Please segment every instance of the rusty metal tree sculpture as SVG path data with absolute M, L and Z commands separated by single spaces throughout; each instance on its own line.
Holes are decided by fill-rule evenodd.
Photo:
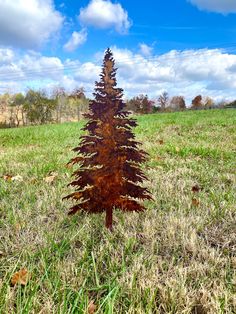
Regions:
M 89 131 L 87 135 L 82 136 L 80 146 L 72 149 L 79 154 L 69 162 L 72 164 L 80 163 L 80 168 L 73 173 L 75 180 L 68 185 L 76 187 L 76 191 L 64 198 L 69 199 L 74 199 L 78 203 L 70 209 L 69 214 L 73 214 L 80 210 L 92 213 L 106 212 L 106 227 L 112 230 L 112 214 L 114 208 L 118 208 L 124 211 L 143 211 L 145 207 L 134 199 L 152 199 L 147 189 L 138 185 L 146 178 L 138 165 L 146 159 L 146 153 L 138 148 L 139 143 L 134 138 L 131 128 L 136 126 L 136 120 L 128 118 L 129 113 L 124 110 L 125 105 L 122 100 L 123 90 L 116 87 L 116 70 L 112 53 L 110 49 L 107 49 L 104 59 L 100 82 L 95 82 L 95 98 L 90 104 L 90 112 L 84 116 L 89 119 L 83 130 Z

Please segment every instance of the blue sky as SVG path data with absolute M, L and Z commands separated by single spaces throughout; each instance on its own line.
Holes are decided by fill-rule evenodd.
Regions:
M 124 1 L 118 1 L 128 13 L 129 19 L 133 22 L 127 35 L 122 36 L 113 30 L 105 31 L 92 26 L 89 29 L 88 42 L 80 50 L 75 52 L 74 57 L 80 56 L 82 59 L 85 53 L 93 54 L 96 46 L 102 49 L 108 46 L 118 45 L 121 48 L 127 48 L 137 52 L 138 46 L 141 41 L 153 47 L 153 52 L 158 54 L 167 52 L 172 49 L 188 49 L 229 47 L 236 46 L 236 14 L 225 14 L 200 10 L 190 2 L 185 0 L 167 0 L 163 1 L 157 0 L 137 1 L 138 5 L 134 5 L 135 1 Z M 79 29 L 80 25 L 78 18 L 80 8 L 86 7 L 88 0 L 80 1 L 81 6 L 79 8 L 76 2 L 71 0 L 65 2 L 64 7 L 60 8 L 61 2 L 56 0 L 56 7 L 60 10 L 67 16 L 71 18 L 73 22 L 72 28 Z M 236 3 L 234 7 L 236 13 Z M 65 36 L 70 35 L 66 32 Z M 141 4 L 146 2 L 146 5 Z
M 0 0 L 0 93 L 9 92 L 25 91 L 28 87 L 52 89 L 57 86 L 63 86 L 68 90 L 78 87 L 83 86 L 90 96 L 101 68 L 102 57 L 105 49 L 110 46 L 114 53 L 118 68 L 118 84 L 124 89 L 127 98 L 141 93 L 147 93 L 154 100 L 162 91 L 167 91 L 171 96 L 182 95 L 189 101 L 198 94 L 212 97 L 217 101 L 236 98 L 236 0 L 148 0 L 144 1 L 106 0 L 82 0 L 78 1 L 44 0 Z

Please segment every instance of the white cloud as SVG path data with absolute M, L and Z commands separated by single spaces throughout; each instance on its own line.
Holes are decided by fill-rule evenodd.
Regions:
M 99 75 L 101 71 L 101 67 L 91 62 L 87 62 L 82 64 L 81 65 L 78 69 L 74 74 L 75 79 L 77 79 L 77 80 L 93 84 L 95 80 L 98 80 Z
M 112 28 L 114 27 L 117 32 L 122 33 L 126 33 L 131 25 L 131 21 L 129 20 L 127 11 L 125 11 L 119 3 L 113 3 L 109 0 L 91 0 L 87 7 L 81 9 L 79 17 L 80 22 L 85 26 L 92 26 L 103 29 Z
M 29 48 L 36 49 L 49 39 L 51 35 L 58 31 L 62 25 L 63 19 L 62 15 L 57 11 L 55 9 L 52 0 L 11 0 L 0 0 L 0 44 L 23 48 Z
M 0 65 L 7 63 L 5 64 L 7 64 L 13 60 L 14 56 L 14 52 L 10 49 L 1 49 L 0 47 Z
M 35 80 L 57 80 L 63 73 L 64 66 L 60 59 L 56 57 L 49 57 L 43 56 L 38 53 L 30 52 L 22 56 L 14 55 L 12 50 L 8 49 L 5 49 L 12 57 L 8 63 L 0 64 L 0 81 L 5 82 L 3 81 L 14 82 L 21 82 L 25 81 L 29 82 Z M 4 49 L 1 49 L 2 54 Z
M 181 51 L 171 51 L 162 55 L 154 55 L 151 57 L 146 57 L 140 54 L 136 54 L 127 49 L 120 49 L 114 46 L 112 49 L 118 70 L 117 75 L 118 86 L 124 89 L 125 96 L 133 96 L 142 93 L 148 94 L 152 98 L 156 98 L 163 90 L 168 91 L 171 96 L 178 95 L 185 95 L 188 105 L 196 95 L 209 96 L 217 100 L 224 99 L 236 99 L 236 55 L 227 53 L 219 49 L 210 50 L 206 49 Z M 13 91 L 13 87 L 23 90 L 28 86 L 49 87 L 56 85 L 64 86 L 71 91 L 74 87 L 83 86 L 87 92 L 91 97 L 94 87 L 94 81 L 99 79 L 99 75 L 101 71 L 101 57 L 103 53 L 96 53 L 93 61 L 83 63 L 78 60 L 74 60 L 68 59 L 63 62 L 57 57 L 46 57 L 38 53 L 28 53 L 22 56 L 13 53 L 13 51 L 1 49 L 0 54 L 4 56 L 8 56 L 0 66 L 0 88 L 1 92 L 7 91 L 8 86 Z
M 204 10 L 214 12 L 225 14 L 230 13 L 236 13 L 236 1 L 234 0 L 187 0 L 194 5 L 196 5 L 200 10 Z
M 138 54 L 134 54 L 130 51 L 126 49 L 120 49 L 116 47 L 112 47 L 118 70 L 118 80 L 119 84 L 124 90 L 126 95 L 132 95 L 140 93 L 147 93 L 152 97 L 157 97 L 163 90 L 167 90 L 172 95 L 184 95 L 189 103 L 192 98 L 198 94 L 208 95 L 216 99 L 227 98 L 231 99 L 236 98 L 236 72 L 229 71 L 236 66 L 236 55 L 225 53 L 219 49 L 209 50 L 208 49 L 180 51 L 171 51 L 162 55 L 147 58 Z
M 148 46 L 148 45 L 144 43 L 140 43 L 139 46 L 141 54 L 148 57 L 149 56 L 152 54 L 153 48 L 152 46 Z
M 64 49 L 69 52 L 71 52 L 75 50 L 81 45 L 86 42 L 87 38 L 87 33 L 86 29 L 82 29 L 80 32 L 76 32 L 76 31 L 73 32 L 71 37 L 68 42 L 64 45 Z
M 18 65 L 24 73 L 26 79 L 29 75 L 33 78 L 38 78 L 57 79 L 63 72 L 64 66 L 62 62 L 59 58 L 55 57 L 49 57 L 43 56 L 39 54 L 33 54 L 31 55 L 27 54 L 17 62 Z

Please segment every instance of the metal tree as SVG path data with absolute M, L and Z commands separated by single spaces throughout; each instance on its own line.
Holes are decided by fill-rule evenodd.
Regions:
M 124 211 L 142 211 L 146 208 L 134 199 L 152 199 L 147 189 L 142 187 L 137 184 L 142 182 L 146 178 L 138 165 L 146 159 L 146 153 L 138 148 L 139 143 L 134 138 L 131 128 L 137 125 L 135 120 L 128 118 L 129 113 L 124 110 L 125 105 L 122 100 L 123 90 L 116 87 L 116 70 L 112 53 L 110 49 L 106 49 L 100 81 L 95 83 L 95 91 L 94 95 L 95 99 L 90 103 L 90 112 L 84 116 L 89 119 L 83 130 L 86 130 L 88 134 L 81 137 L 81 144 L 73 150 L 79 154 L 69 162 L 75 164 L 79 163 L 81 167 L 73 173 L 75 180 L 68 185 L 76 187 L 76 191 L 64 198 L 68 199 L 72 199 L 78 202 L 70 209 L 69 214 L 73 214 L 80 210 L 92 213 L 106 212 L 106 227 L 112 230 L 112 216 L 114 208 L 118 208 Z

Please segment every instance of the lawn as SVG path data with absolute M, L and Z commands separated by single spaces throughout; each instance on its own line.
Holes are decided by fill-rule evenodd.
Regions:
M 71 150 L 79 143 L 80 129 L 84 122 L 0 130 L 0 314 L 25 313 L 35 314 L 108 313 L 236 313 L 236 110 L 222 110 L 194 111 L 139 116 L 135 134 L 150 157 L 142 167 L 149 180 L 144 184 L 151 192 L 155 201 L 146 203 L 147 210 L 141 214 L 114 212 L 114 230 L 112 234 L 104 228 L 104 215 L 87 215 L 80 213 L 72 217 L 66 216 L 71 203 L 61 199 L 71 191 L 67 186 L 71 179 L 72 169 L 64 166 L 74 154 Z M 12 274 L 25 267 L 30 275 L 26 285 L 11 285 Z M 18 176 L 15 181 L 10 180 L 10 176 Z

